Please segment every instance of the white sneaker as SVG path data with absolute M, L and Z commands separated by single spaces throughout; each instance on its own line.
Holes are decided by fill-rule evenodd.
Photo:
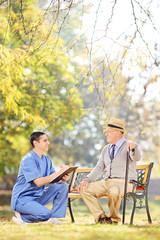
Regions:
M 22 224 L 26 224 L 25 223 L 22 219 L 19 212 L 15 212 L 16 217 L 12 217 L 12 220 L 16 223 L 20 225 Z
M 47 223 L 56 224 L 64 224 L 61 222 L 56 218 L 51 218 L 49 219 L 48 219 Z

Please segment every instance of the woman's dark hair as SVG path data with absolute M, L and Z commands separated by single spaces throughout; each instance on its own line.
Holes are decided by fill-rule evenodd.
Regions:
M 33 132 L 30 137 L 30 142 L 33 148 L 34 146 L 33 141 L 36 141 L 34 140 L 39 141 L 40 136 L 44 135 L 46 133 L 42 132 Z

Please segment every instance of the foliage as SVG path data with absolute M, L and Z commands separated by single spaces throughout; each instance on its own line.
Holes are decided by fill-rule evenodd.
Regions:
M 42 9 L 38 8 L 37 1 L 17 0 L 8 5 L 8 1 L 3 1 L 1 10 L 0 45 L 1 54 L 0 63 L 2 67 L 2 77 L 0 81 L 0 85 L 2 100 L 0 105 L 2 130 L 1 143 L 3 151 L 0 160 L 2 172 L 6 166 L 14 169 L 19 162 L 15 160 L 28 151 L 28 143 L 18 135 L 28 137 L 33 128 L 48 130 L 53 145 L 49 152 L 54 160 L 72 164 L 77 163 L 91 166 L 97 161 L 97 157 L 105 141 L 102 127 L 107 121 L 110 116 L 122 117 L 128 124 L 127 128 L 128 132 L 127 137 L 139 143 L 143 153 L 143 161 L 159 160 L 159 123 L 160 119 L 158 98 L 159 90 L 159 37 L 158 12 L 160 5 L 156 0 L 152 1 L 133 0 L 124 2 L 114 0 L 109 3 L 105 0 L 93 1 L 76 0 L 64 1 L 38 1 Z M 80 110 L 82 105 L 77 88 L 80 90 L 84 103 L 83 117 Z M 25 147 L 20 151 L 18 146 L 25 141 Z M 154 168 L 158 177 L 159 169 L 158 163 Z M 8 157 L 7 153 L 15 157 L 4 162 Z M 76 123 L 80 116 L 80 124 Z M 89 16 L 85 13 L 90 9 Z M 57 136 L 51 137 L 52 133 Z
M 160 172 L 159 169 L 159 155 L 160 151 L 159 144 L 159 123 L 160 115 L 158 109 L 159 104 L 154 101 L 145 101 L 144 98 L 140 97 L 139 101 L 135 100 L 133 94 L 131 87 L 131 83 L 132 79 L 124 77 L 119 71 L 114 79 L 114 83 L 112 86 L 112 76 L 109 70 L 115 66 L 116 66 L 116 62 L 114 62 L 110 65 L 110 69 L 104 63 L 97 68 L 93 74 L 94 80 L 94 84 L 90 83 L 89 79 L 84 80 L 83 85 L 79 87 L 82 97 L 84 105 L 84 114 L 78 123 L 74 125 L 76 127 L 71 131 L 66 131 L 58 137 L 54 139 L 50 142 L 54 143 L 50 146 L 50 152 L 51 154 L 55 153 L 56 158 L 61 159 L 67 164 L 74 164 L 87 167 L 94 167 L 100 154 L 101 150 L 107 142 L 104 133 L 107 120 L 112 116 L 122 118 L 127 124 L 126 128 L 127 130 L 125 137 L 133 141 L 137 142 L 142 153 L 141 162 L 148 162 L 155 161 L 154 168 L 153 167 L 152 177 L 159 177 Z M 90 91 L 90 86 L 93 86 L 93 91 Z
M 0 163 L 0 173 L 17 170 L 20 159 L 29 149 L 28 140 L 26 140 L 34 129 L 38 129 L 50 131 L 57 135 L 64 129 L 72 129 L 72 124 L 77 121 L 81 113 L 82 102 L 79 97 L 77 88 L 72 94 L 67 94 L 66 89 L 72 86 L 74 81 L 73 72 L 69 70 L 70 66 L 69 57 L 64 55 L 64 46 L 65 42 L 59 37 L 58 43 L 56 43 L 57 39 L 56 32 L 57 27 L 50 23 L 48 19 L 41 19 L 43 11 L 37 7 L 33 1 L 26 1 L 20 4 L 19 1 L 14 1 L 7 7 L 1 8 L 1 22 L 3 23 L 0 29 L 0 62 L 1 68 L 0 91 L 1 98 L 0 105 L 0 110 L 1 114 L 0 121 L 1 136 L 0 141 L 1 150 Z

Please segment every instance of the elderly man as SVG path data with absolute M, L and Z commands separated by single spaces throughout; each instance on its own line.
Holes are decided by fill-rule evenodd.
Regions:
M 106 134 L 107 140 L 109 144 L 104 147 L 101 154 L 100 158 L 95 167 L 89 175 L 79 184 L 78 189 L 83 199 L 94 218 L 96 223 L 103 223 L 108 224 L 117 223 L 121 221 L 119 210 L 121 202 L 121 198 L 124 194 L 124 184 L 126 164 L 127 152 L 129 150 L 129 168 L 128 179 L 136 179 L 136 162 L 140 160 L 140 153 L 136 143 L 126 140 L 123 136 L 125 132 L 125 123 L 120 119 L 115 118 L 111 118 L 107 126 L 106 130 Z M 105 195 L 108 195 L 108 201 L 109 213 L 106 215 L 99 202 L 97 198 Z M 105 169 L 107 170 L 105 179 L 101 181 L 95 181 Z M 131 192 L 133 187 L 131 183 L 128 183 L 127 189 L 128 193 L 130 190 Z

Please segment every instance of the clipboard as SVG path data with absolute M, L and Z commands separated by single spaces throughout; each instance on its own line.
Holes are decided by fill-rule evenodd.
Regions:
M 67 174 L 71 173 L 71 172 L 76 170 L 78 167 L 79 166 L 72 166 L 74 167 L 69 167 L 68 169 L 63 172 L 58 176 L 52 180 L 51 180 L 50 184 L 53 184 L 59 182 L 62 178 L 64 176 Z

